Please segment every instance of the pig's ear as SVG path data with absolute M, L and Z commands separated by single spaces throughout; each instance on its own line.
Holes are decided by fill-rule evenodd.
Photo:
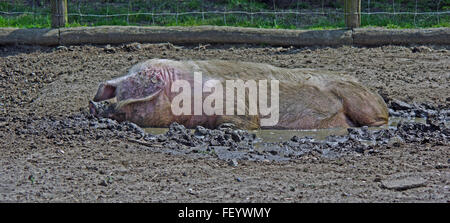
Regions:
M 95 96 L 93 100 L 96 102 L 105 100 L 110 99 L 116 96 L 116 86 L 106 83 L 101 83 Z

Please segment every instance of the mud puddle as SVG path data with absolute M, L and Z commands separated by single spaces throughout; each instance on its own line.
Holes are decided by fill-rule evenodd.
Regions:
M 328 129 L 322 129 L 300 130 L 261 130 L 249 131 L 255 133 L 258 138 L 263 142 L 272 142 L 272 143 L 289 140 L 294 136 L 301 137 L 307 137 L 312 138 L 316 140 L 326 140 L 330 136 L 342 136 L 348 134 L 347 128 L 332 128 Z M 383 126 L 377 127 L 370 127 L 368 131 L 373 131 L 392 128 L 395 129 L 400 122 L 409 122 L 426 124 L 426 118 L 406 117 L 391 117 L 388 124 Z

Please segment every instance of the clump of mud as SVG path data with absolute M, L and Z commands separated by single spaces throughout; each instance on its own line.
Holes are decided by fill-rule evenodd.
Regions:
M 437 116 L 444 117 L 448 117 L 450 113 L 450 109 L 446 108 L 446 106 L 443 106 L 436 108 L 426 103 L 422 103 L 420 104 L 416 103 L 410 104 L 400 100 L 394 99 L 384 99 L 388 101 L 389 113 L 390 117 L 411 117 L 424 118 Z

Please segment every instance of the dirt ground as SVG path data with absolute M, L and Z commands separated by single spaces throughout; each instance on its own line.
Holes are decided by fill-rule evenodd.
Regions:
M 152 58 L 189 59 L 217 59 L 262 62 L 282 67 L 299 68 L 317 68 L 348 73 L 358 78 L 362 83 L 383 96 L 386 100 L 397 99 L 411 103 L 423 103 L 443 109 L 450 109 L 450 51 L 444 47 L 411 47 L 389 46 L 373 48 L 362 48 L 346 46 L 337 48 L 283 48 L 263 46 L 233 45 L 214 45 L 176 46 L 169 44 L 129 44 L 117 46 L 81 46 L 59 47 L 11 46 L 0 47 L 0 168 L 0 201 L 5 202 L 450 202 L 450 152 L 448 144 L 407 143 L 379 150 L 375 153 L 366 153 L 335 158 L 307 155 L 295 160 L 280 162 L 239 160 L 237 166 L 230 165 L 226 161 L 205 157 L 193 157 L 160 153 L 157 149 L 131 142 L 122 136 L 112 135 L 108 129 L 63 129 L 55 132 L 25 131 L 29 125 L 43 125 L 48 121 L 62 120 L 86 110 L 89 99 L 93 98 L 99 82 L 123 75 L 133 65 L 141 61 Z M 405 188 L 385 188 L 401 179 L 412 179 Z

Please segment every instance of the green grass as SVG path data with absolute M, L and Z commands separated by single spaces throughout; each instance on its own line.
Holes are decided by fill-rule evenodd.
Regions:
M 197 14 L 193 15 L 167 16 L 136 15 L 108 17 L 97 17 L 70 15 L 67 27 L 112 25 L 169 26 L 189 26 L 210 25 L 266 28 L 287 29 L 333 29 L 345 27 L 343 15 L 332 14 L 328 16 L 316 15 L 311 16 L 290 14 L 284 15 L 249 15 L 227 14 L 224 18 L 223 14 Z M 152 4 L 148 4 L 148 1 L 139 1 L 117 0 L 112 3 L 102 4 L 98 1 L 89 1 L 89 3 L 78 4 L 77 1 L 69 1 L 69 13 L 77 13 L 101 15 L 124 14 L 136 12 L 150 12 L 159 13 L 164 12 L 215 11 L 234 10 L 252 12 L 273 10 L 273 6 L 252 0 L 219 0 L 213 1 L 191 0 L 178 1 L 172 0 L 151 0 Z M 435 15 L 395 15 L 362 15 L 361 27 L 411 28 L 442 27 L 450 27 L 450 14 L 444 14 L 439 16 Z M 48 28 L 52 25 L 49 6 L 36 7 L 17 3 L 13 4 L 9 1 L 0 2 L 0 11 L 13 12 L 31 12 L 26 14 L 16 15 L 6 15 L 0 14 L 0 27 L 39 28 Z M 392 12 L 392 1 L 378 0 L 380 1 L 371 1 L 370 9 Z M 322 9 L 305 2 L 299 2 L 284 10 L 308 10 L 318 12 Z M 414 12 L 416 5 L 406 0 L 398 0 L 395 6 L 398 10 Z M 437 11 L 431 1 L 423 0 L 419 6 L 421 11 Z M 442 0 L 440 11 L 449 10 L 449 0 Z M 329 1 L 328 9 L 342 7 L 335 1 Z M 363 0 L 362 9 L 368 7 Z
M 417 15 L 415 19 L 413 15 L 398 15 L 394 18 L 386 16 L 380 15 L 376 16 L 370 15 L 371 16 L 366 15 L 362 16 L 361 25 L 363 27 L 378 27 L 395 28 L 399 29 L 404 28 L 427 28 L 431 27 L 435 28 L 440 27 L 450 27 L 450 15 L 444 16 L 440 16 L 438 21 L 437 15 L 432 18 L 427 15 Z

